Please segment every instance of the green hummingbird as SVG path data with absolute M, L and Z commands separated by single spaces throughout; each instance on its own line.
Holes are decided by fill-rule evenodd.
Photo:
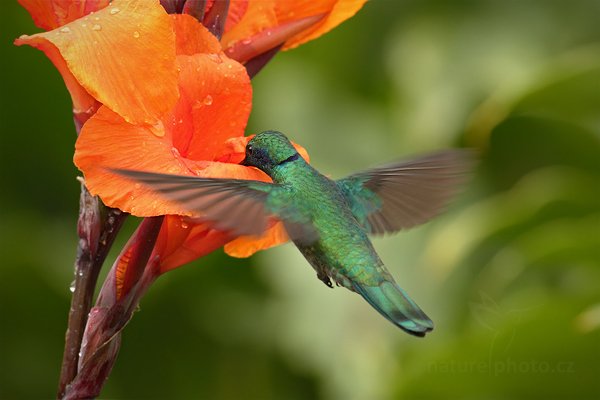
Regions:
M 318 278 L 328 286 L 333 287 L 331 281 L 361 295 L 370 305 L 391 322 L 412 335 L 423 336 L 433 329 L 433 322 L 395 281 L 375 251 L 368 234 L 380 235 L 406 229 L 425 222 L 441 212 L 464 179 L 469 168 L 471 156 L 466 150 L 443 151 L 410 161 L 392 164 L 351 175 L 343 179 L 334 181 L 323 175 L 304 160 L 284 134 L 276 131 L 266 131 L 258 134 L 248 142 L 242 164 L 260 169 L 272 179 L 273 183 L 249 180 L 217 179 L 172 175 L 129 170 L 112 171 L 146 185 L 168 199 L 179 203 L 203 220 L 212 222 L 217 229 L 228 230 L 237 235 L 259 235 L 266 231 L 270 217 L 281 219 L 290 238 L 316 271 Z

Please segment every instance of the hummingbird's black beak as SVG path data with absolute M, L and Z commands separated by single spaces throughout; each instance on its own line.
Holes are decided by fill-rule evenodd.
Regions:
M 247 162 L 247 158 L 245 158 L 238 164 L 241 165 L 246 166 L 250 166 Z

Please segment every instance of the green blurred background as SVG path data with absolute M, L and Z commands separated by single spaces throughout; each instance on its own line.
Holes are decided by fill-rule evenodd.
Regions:
M 420 228 L 374 242 L 383 259 L 404 286 L 436 322 L 436 330 L 425 339 L 411 338 L 384 320 L 357 296 L 341 289 L 328 290 L 291 244 L 240 261 L 218 252 L 161 277 L 142 301 L 141 308 L 124 332 L 122 351 L 102 397 L 119 398 L 299 399 L 596 398 L 600 393 L 600 40 L 600 1 L 375 0 L 337 30 L 296 50 L 278 55 L 254 80 L 254 109 L 248 132 L 281 129 L 309 150 L 314 166 L 335 177 L 410 154 L 454 146 L 478 147 L 483 154 L 473 182 L 447 214 Z M 11 46 L 16 36 L 37 31 L 26 12 L 13 1 L 3 3 L 1 32 L 0 257 L 0 398 L 49 398 L 55 394 L 70 296 L 79 187 L 71 160 L 75 138 L 69 97 L 57 72 L 40 51 Z M 131 218 L 115 248 L 120 247 L 136 224 Z

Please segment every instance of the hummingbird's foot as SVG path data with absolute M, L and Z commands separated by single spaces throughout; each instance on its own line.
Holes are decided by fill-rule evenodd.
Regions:
M 318 278 L 327 286 L 330 288 L 333 288 L 333 285 L 330 279 L 327 275 L 323 274 L 325 275 L 317 274 Z

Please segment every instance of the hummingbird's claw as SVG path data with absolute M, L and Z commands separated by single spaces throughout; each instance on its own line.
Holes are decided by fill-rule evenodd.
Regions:
M 318 274 L 318 278 L 327 286 L 330 288 L 333 288 L 333 285 L 328 275 L 322 274 L 324 275 Z

